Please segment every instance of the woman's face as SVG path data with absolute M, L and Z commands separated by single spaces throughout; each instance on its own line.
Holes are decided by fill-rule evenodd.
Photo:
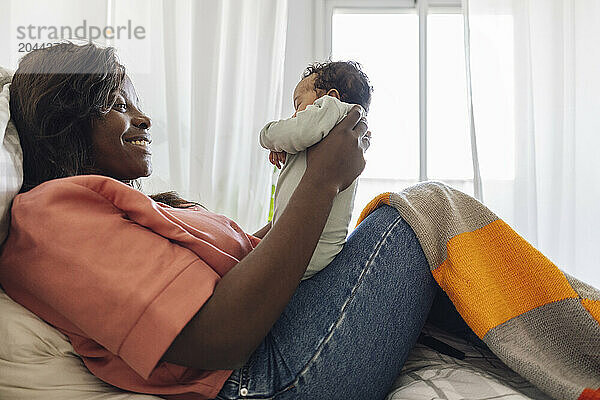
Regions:
M 150 142 L 151 138 L 148 130 L 151 126 L 151 119 L 138 109 L 138 100 L 131 79 L 125 77 L 121 90 L 117 95 L 115 103 L 110 111 L 100 120 L 95 121 L 92 126 L 92 143 L 95 166 L 104 175 L 120 180 L 130 180 L 150 175 L 152 171 Z

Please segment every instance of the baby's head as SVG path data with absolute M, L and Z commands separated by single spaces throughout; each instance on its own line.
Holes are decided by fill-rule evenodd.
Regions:
M 352 61 L 329 61 L 322 63 L 314 63 L 307 67 L 302 76 L 302 80 L 299 82 L 294 91 L 294 105 L 296 112 L 302 111 L 309 105 L 313 104 L 315 100 L 325 95 L 329 95 L 335 97 L 344 102 L 354 104 L 360 104 L 368 112 L 371 99 L 371 94 L 373 89 L 366 74 L 362 71 L 359 63 Z

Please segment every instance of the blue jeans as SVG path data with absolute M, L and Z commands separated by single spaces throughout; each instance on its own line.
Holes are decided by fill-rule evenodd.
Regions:
M 327 267 L 311 278 L 302 282 L 283 313 L 244 367 L 234 371 L 216 399 L 287 399 L 322 400 L 383 399 L 400 371 L 426 320 L 437 289 L 424 254 L 413 231 L 394 208 L 384 205 L 368 216 L 350 236 L 343 249 Z

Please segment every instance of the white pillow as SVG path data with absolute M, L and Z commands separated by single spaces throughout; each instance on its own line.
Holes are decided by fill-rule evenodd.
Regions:
M 125 392 L 103 382 L 90 373 L 75 352 L 67 338 L 54 328 L 11 299 L 0 288 L 0 399 L 26 400 L 78 400 L 82 399 L 103 400 L 156 400 L 160 397 Z M 12 72 L 0 67 L 0 244 L 5 240 L 10 222 L 10 206 L 23 181 L 23 158 L 18 136 L 14 123 L 10 120 L 9 99 L 9 90 Z
M 7 235 L 10 219 L 10 206 L 14 197 L 20 189 L 23 181 L 23 157 L 17 132 L 14 123 L 10 120 L 9 99 L 9 89 L 12 78 L 12 72 L 0 67 L 0 177 L 0 244 L 4 241 Z
M 74 351 L 66 336 L 8 297 L 4 291 L 0 290 L 0 399 L 25 400 L 79 400 L 83 399 L 98 400 L 159 400 L 159 397 L 126 392 L 105 383 L 90 373 Z

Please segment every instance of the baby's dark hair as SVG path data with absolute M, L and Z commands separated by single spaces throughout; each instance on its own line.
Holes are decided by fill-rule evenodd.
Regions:
M 314 74 L 316 75 L 315 84 L 315 90 L 323 90 L 327 92 L 332 89 L 337 89 L 340 94 L 340 100 L 347 103 L 355 104 L 359 104 L 368 112 L 371 100 L 371 94 L 373 89 L 367 76 L 362 70 L 360 63 L 353 61 L 328 61 L 321 63 L 316 62 L 307 67 L 302 76 L 303 79 Z

